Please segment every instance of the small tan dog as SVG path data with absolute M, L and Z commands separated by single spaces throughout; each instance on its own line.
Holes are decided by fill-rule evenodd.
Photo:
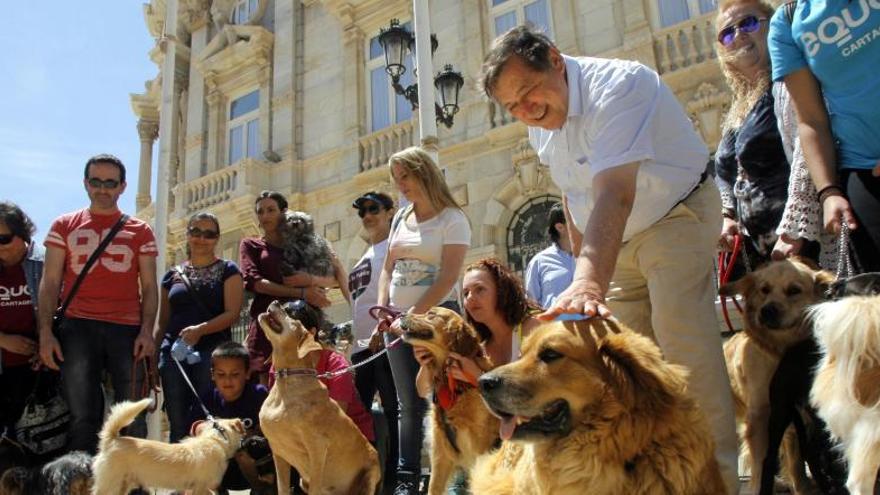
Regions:
M 819 416 L 826 422 L 833 437 L 841 442 L 848 466 L 847 489 L 851 495 L 873 495 L 880 464 L 880 296 L 850 296 L 837 301 L 820 304 L 811 309 L 815 335 L 823 353 L 811 391 L 810 401 L 817 408 Z
M 477 333 L 458 313 L 442 307 L 434 307 L 423 315 L 404 315 L 401 320 L 404 340 L 414 346 L 426 348 L 441 366 L 433 370 L 433 381 L 432 386 L 435 402 L 432 413 L 431 475 L 428 494 L 437 495 L 444 493 L 450 477 L 456 467 L 468 470 L 472 467 L 477 457 L 487 452 L 498 442 L 499 419 L 491 414 L 483 402 L 476 385 L 450 380 L 445 364 L 451 351 L 473 359 L 484 372 L 493 368 L 491 361 L 482 354 Z
M 756 488 L 761 478 L 762 463 L 768 448 L 768 430 L 771 401 L 769 393 L 771 380 L 785 351 L 792 346 L 810 337 L 810 325 L 805 323 L 808 306 L 822 301 L 824 293 L 835 279 L 832 273 L 814 268 L 797 258 L 769 263 L 738 280 L 720 287 L 720 294 L 724 296 L 742 295 L 745 301 L 744 314 L 744 331 L 734 335 L 724 344 L 724 353 L 735 402 L 737 422 L 741 424 L 741 437 L 748 449 L 752 483 Z M 806 472 L 793 427 L 789 427 L 783 440 L 783 468 L 797 493 L 812 493 L 814 487 Z
M 489 408 L 501 418 L 500 435 L 504 441 L 500 449 L 479 458 L 471 474 L 473 493 L 483 495 L 659 495 L 724 495 L 726 491 L 714 453 L 714 445 L 705 416 L 687 392 L 686 369 L 663 361 L 659 348 L 650 340 L 612 321 L 595 318 L 586 321 L 549 323 L 538 328 L 525 339 L 520 360 L 498 367 L 479 378 L 481 393 Z
M 260 411 L 260 426 L 273 451 L 279 495 L 288 493 L 290 484 L 290 465 L 297 469 L 303 480 L 303 486 L 309 494 L 372 495 L 377 491 L 381 476 L 377 453 L 350 418 L 329 396 L 327 389 L 316 377 L 315 370 L 322 347 L 302 324 L 289 316 L 278 302 L 274 301 L 258 320 L 273 348 L 272 359 L 276 372 L 276 381 Z
M 94 480 L 92 495 L 121 495 L 139 487 L 163 488 L 173 490 L 191 490 L 193 495 L 208 494 L 219 486 L 229 460 L 240 447 L 244 428 L 240 419 L 216 419 L 215 427 L 203 428 L 198 436 L 186 438 L 177 444 L 120 436 L 119 431 L 130 423 L 151 404 L 152 399 L 144 399 L 138 402 L 122 402 L 114 405 L 100 432 L 99 453 L 95 456 L 92 466 Z

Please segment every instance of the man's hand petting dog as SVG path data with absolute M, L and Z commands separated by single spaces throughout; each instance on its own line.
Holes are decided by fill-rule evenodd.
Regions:
M 582 279 L 573 281 L 571 285 L 559 295 L 553 305 L 536 317 L 544 321 L 550 321 L 562 314 L 581 314 L 587 317 L 598 316 L 602 318 L 609 318 L 612 313 L 606 305 L 605 299 L 600 290 L 588 281 Z

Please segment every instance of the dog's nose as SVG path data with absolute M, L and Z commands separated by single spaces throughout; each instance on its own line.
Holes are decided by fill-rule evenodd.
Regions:
M 766 305 L 761 308 L 760 313 L 760 317 L 762 322 L 766 325 L 770 327 L 778 326 L 779 320 L 781 315 L 781 311 L 778 305 L 772 303 Z
M 503 378 L 500 377 L 491 373 L 486 373 L 479 378 L 478 382 L 481 393 L 486 394 L 490 394 L 496 391 L 502 387 L 503 383 Z

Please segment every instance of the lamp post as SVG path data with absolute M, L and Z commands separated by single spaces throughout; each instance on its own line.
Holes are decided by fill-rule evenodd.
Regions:
M 464 80 L 461 74 L 453 70 L 452 65 L 446 64 L 443 70 L 430 80 L 433 71 L 431 58 L 438 45 L 435 35 L 428 36 L 430 29 L 428 4 L 427 0 L 413 0 L 413 6 L 415 35 L 401 25 L 398 19 L 391 19 L 389 28 L 380 30 L 379 40 L 385 55 L 386 71 L 391 78 L 391 83 L 396 93 L 404 97 L 411 105 L 413 110 L 418 110 L 421 144 L 437 162 L 437 121 L 449 128 L 453 125 L 454 115 L 459 111 L 458 100 Z M 417 82 L 404 88 L 400 83 L 400 79 L 406 70 L 405 60 L 408 51 L 414 54 Z M 434 91 L 435 87 L 440 94 L 440 104 L 435 100 Z M 428 113 L 433 105 L 435 114 Z

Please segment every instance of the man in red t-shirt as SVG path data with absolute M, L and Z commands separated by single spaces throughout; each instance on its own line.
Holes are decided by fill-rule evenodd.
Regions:
M 87 274 L 68 308 L 57 336 L 52 334 L 52 317 L 56 307 L 67 298 L 73 284 L 89 258 L 122 215 L 117 205 L 118 199 L 126 188 L 124 164 L 113 155 L 98 155 L 89 159 L 85 167 L 83 183 L 91 202 L 88 208 L 62 215 L 54 221 L 44 243 L 46 247 L 45 267 L 39 294 L 40 301 L 48 301 L 37 308 L 41 359 L 49 368 L 61 370 L 64 395 L 72 417 L 69 449 L 95 452 L 103 416 L 101 385 L 102 372 L 106 371 L 111 378 L 115 402 L 129 399 L 132 389 L 132 369 L 138 360 L 154 355 L 154 343 L 152 334 L 158 302 L 156 267 L 157 248 L 152 230 L 147 223 L 135 218 L 128 219 Z M 129 430 L 129 435 L 144 436 L 147 430 L 143 418 L 138 418 Z M 139 391 L 143 378 L 138 366 L 134 385 Z

